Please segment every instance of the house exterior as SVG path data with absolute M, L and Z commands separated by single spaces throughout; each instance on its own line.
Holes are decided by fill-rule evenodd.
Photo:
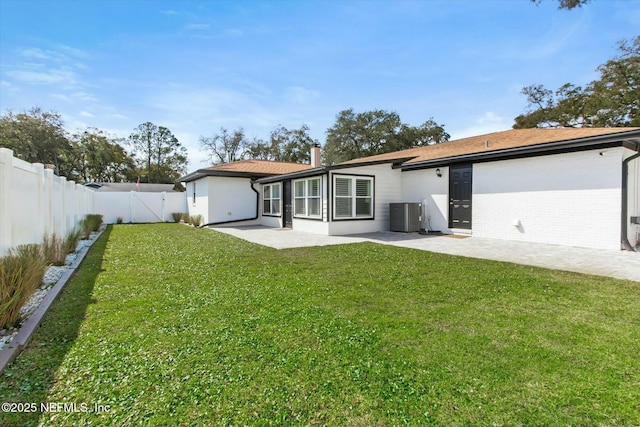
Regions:
M 279 201 L 281 196 L 277 194 L 266 193 L 267 201 L 264 201 L 264 191 L 256 181 L 261 178 L 280 175 L 310 169 L 311 165 L 260 160 L 244 160 L 231 163 L 222 164 L 198 170 L 179 179 L 186 184 L 187 207 L 190 215 L 202 215 L 204 224 L 219 225 L 241 221 L 245 224 L 259 224 L 264 209 L 259 208 L 269 202 L 268 212 L 275 216 L 282 205 Z
M 422 204 L 422 228 L 426 230 L 512 240 L 607 249 L 632 249 L 640 243 L 640 128 L 561 128 L 557 129 L 521 129 L 492 133 L 439 144 L 362 158 L 331 166 L 297 165 L 298 169 L 286 171 L 275 168 L 249 172 L 251 164 L 240 162 L 201 170 L 187 176 L 193 185 L 187 187 L 190 209 L 205 216 L 207 223 L 251 219 L 250 223 L 273 227 L 287 227 L 302 231 L 330 235 L 342 235 L 385 231 L 390 229 L 390 203 L 413 202 Z

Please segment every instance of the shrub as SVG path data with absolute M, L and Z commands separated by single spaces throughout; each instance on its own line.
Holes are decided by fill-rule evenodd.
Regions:
M 118 224 L 123 224 L 123 218 L 121 217 L 117 217 L 116 222 Z
M 80 223 L 81 231 L 82 229 L 82 233 L 84 239 L 89 239 L 92 232 L 98 231 L 98 230 L 102 224 L 103 220 L 103 216 L 98 214 L 87 214 L 84 218 Z
M 185 224 L 189 224 L 191 223 L 190 220 L 191 217 L 190 217 L 189 213 L 185 212 L 186 213 L 182 213 L 182 219 Z
M 171 214 L 175 223 L 179 223 L 180 221 L 183 217 L 183 213 L 179 212 L 175 213 L 173 213 Z
M 46 264 L 42 245 L 22 245 L 10 250 L 6 257 L 0 258 L 0 328 L 16 325 L 21 308 L 41 285 L 44 277 Z
M 198 227 L 199 227 L 202 222 L 203 218 L 203 216 L 201 215 L 192 215 L 190 218 L 190 222 L 193 226 Z

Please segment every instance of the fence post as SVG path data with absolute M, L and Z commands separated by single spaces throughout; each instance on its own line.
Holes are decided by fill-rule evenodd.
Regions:
M 33 226 L 37 229 L 33 232 L 42 239 L 46 233 L 46 228 L 48 212 L 47 213 L 46 191 L 44 179 L 44 165 L 40 163 L 32 163 L 35 169 L 36 179 L 35 197 L 37 198 L 37 207 L 38 211 L 36 215 L 37 220 Z
M 13 203 L 12 198 L 12 179 L 13 165 L 12 167 L 13 154 L 12 150 L 4 148 L 0 148 L 0 257 L 12 246 L 12 207 Z
M 162 222 L 166 222 L 165 217 L 165 208 L 166 192 L 162 192 Z
M 44 179 L 46 195 L 46 207 L 48 214 L 46 218 L 46 223 L 45 229 L 46 234 L 51 235 L 55 232 L 55 216 L 56 214 L 53 201 L 54 197 L 54 183 L 53 179 L 54 175 L 53 170 L 49 169 L 46 169 L 43 171 L 44 175 Z

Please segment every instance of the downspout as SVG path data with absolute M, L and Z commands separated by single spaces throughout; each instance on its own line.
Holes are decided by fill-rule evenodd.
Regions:
M 260 197 L 260 193 L 253 187 L 254 182 L 250 180 L 250 187 L 256 194 L 256 212 L 254 217 L 248 218 L 232 220 L 215 222 L 208 223 L 200 226 L 199 228 L 207 227 L 210 226 L 226 224 L 238 222 L 248 221 L 257 219 L 259 216 Z
M 635 154 L 622 161 L 622 192 L 621 227 L 621 241 L 623 249 L 625 250 L 637 252 L 635 248 L 630 243 L 628 239 L 628 163 L 640 156 L 640 145 L 636 142 L 636 154 Z

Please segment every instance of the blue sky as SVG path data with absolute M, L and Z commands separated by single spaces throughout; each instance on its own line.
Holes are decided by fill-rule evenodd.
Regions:
M 282 1 L 0 0 L 0 111 L 21 111 L 36 106 L 59 112 L 71 132 L 93 126 L 126 138 L 138 124 L 148 121 L 168 127 L 189 150 L 190 170 L 205 166 L 198 142 L 200 136 L 243 127 L 248 137 L 266 138 L 278 124 L 292 129 L 307 123 L 312 137 L 324 143 L 326 130 L 333 125 L 338 112 L 351 107 L 357 112 L 379 109 L 397 112 L 405 124 L 418 125 L 432 117 L 456 138 L 509 129 L 515 117 L 525 111 L 526 99 L 520 92 L 525 85 L 543 84 L 552 90 L 567 82 L 583 85 L 597 77 L 596 67 L 615 55 L 617 41 L 637 37 L 640 27 L 640 0 L 593 0 L 581 9 L 557 10 L 557 0 L 544 0 L 537 6 L 528 0 L 378 1 Z

